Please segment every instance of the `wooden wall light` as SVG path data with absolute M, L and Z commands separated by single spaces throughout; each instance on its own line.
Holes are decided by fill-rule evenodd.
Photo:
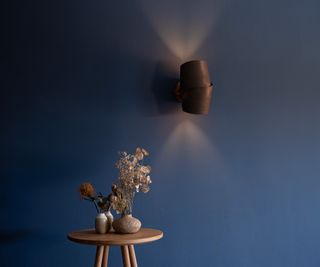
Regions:
M 210 107 L 213 89 L 213 85 L 210 80 L 209 76 L 208 67 L 206 61 L 200 60 L 195 60 L 184 63 L 180 67 L 180 80 L 177 85 L 175 91 L 175 95 L 178 101 L 182 103 L 182 107 L 183 111 L 194 114 L 208 114 Z

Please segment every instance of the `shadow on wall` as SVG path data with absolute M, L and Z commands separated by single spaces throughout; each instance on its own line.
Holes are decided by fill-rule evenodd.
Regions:
M 173 70 L 172 65 L 174 65 L 163 62 L 156 64 L 151 80 L 144 84 L 143 92 L 144 91 L 141 103 L 141 110 L 144 115 L 151 116 L 155 116 L 168 115 L 172 114 L 177 113 L 180 109 L 181 104 L 177 102 L 173 94 L 174 89 L 178 80 L 179 80 L 178 72 Z M 154 62 L 150 62 L 150 69 L 154 66 Z
M 0 244 L 6 244 L 9 242 L 16 242 L 25 239 L 26 239 L 33 235 L 32 234 L 30 231 L 26 230 L 17 230 L 13 231 L 1 231 L 0 234 Z

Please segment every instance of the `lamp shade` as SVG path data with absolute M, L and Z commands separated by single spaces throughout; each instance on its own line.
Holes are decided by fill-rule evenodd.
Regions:
M 207 63 L 202 60 L 194 60 L 185 63 L 180 66 L 180 83 L 182 95 L 182 105 L 183 111 L 190 113 L 197 114 L 208 114 L 210 107 L 213 89 L 213 86 L 210 80 Z

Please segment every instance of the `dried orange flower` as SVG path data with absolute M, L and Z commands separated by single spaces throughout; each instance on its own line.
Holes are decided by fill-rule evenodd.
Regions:
M 91 198 L 95 198 L 96 194 L 94 189 L 91 183 L 87 182 L 82 184 L 81 184 L 79 189 L 81 197 L 86 198 L 84 197 Z

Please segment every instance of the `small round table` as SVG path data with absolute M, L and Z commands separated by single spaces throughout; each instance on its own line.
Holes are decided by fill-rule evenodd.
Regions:
M 92 245 L 97 246 L 95 261 L 94 267 L 107 267 L 108 262 L 108 258 L 109 246 L 117 245 L 121 247 L 122 257 L 124 267 L 137 267 L 137 262 L 135 254 L 134 245 L 146 243 L 158 240 L 163 237 L 163 232 L 159 230 L 147 228 L 141 228 L 137 233 L 133 234 L 119 234 L 113 233 L 101 234 L 97 234 L 94 229 L 83 230 L 72 232 L 68 234 L 68 239 L 77 243 Z

